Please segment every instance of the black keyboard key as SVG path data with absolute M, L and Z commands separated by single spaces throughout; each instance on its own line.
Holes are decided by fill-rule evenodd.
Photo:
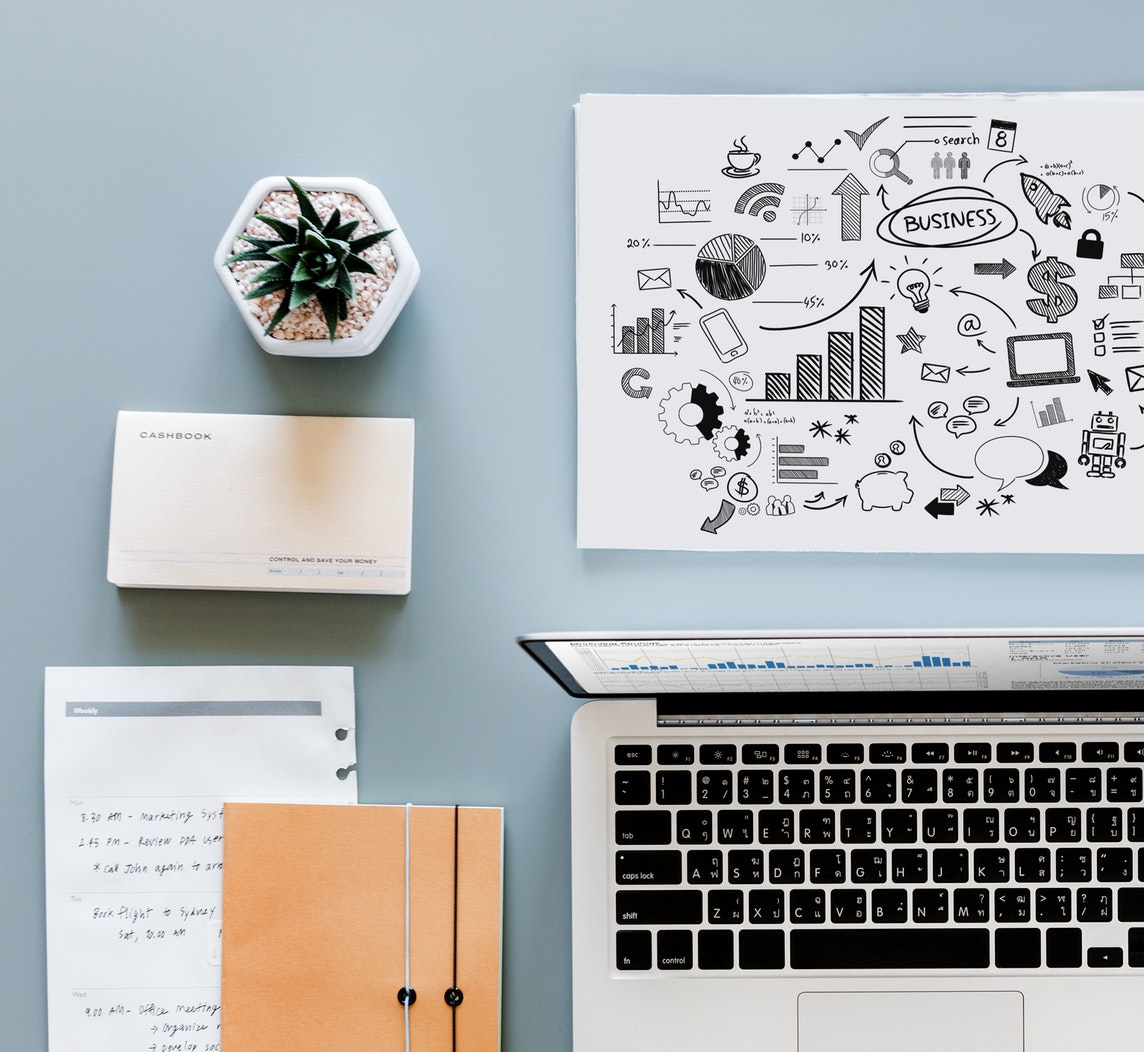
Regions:
M 708 810 L 681 810 L 676 813 L 676 841 L 682 844 L 709 844 L 712 840 L 712 813 Z
M 1061 795 L 1061 774 L 1059 768 L 1030 768 L 1025 771 L 1024 785 L 1025 791 L 1025 801 L 1029 803 L 1052 803 L 1059 802 Z
M 734 777 L 732 771 L 720 770 L 699 770 L 696 775 L 695 798 L 697 803 L 714 805 L 729 803 L 733 801 L 733 793 Z
M 774 849 L 769 854 L 769 863 L 768 876 L 770 883 L 778 885 L 795 884 L 802 884 L 805 879 L 805 856 L 803 850 L 786 850 Z
M 910 849 L 896 849 L 891 852 L 891 878 L 894 883 L 925 883 L 928 878 L 928 852 L 923 849 L 914 850 Z
M 1032 915 L 1030 890 L 1026 888 L 999 888 L 994 891 L 994 912 L 996 921 L 1000 924 L 1025 923 L 1031 920 Z
M 736 764 L 737 758 L 737 746 L 733 744 L 704 744 L 700 746 L 699 755 L 701 764 L 713 766 L 723 766 Z
M 614 782 L 615 786 L 615 803 L 622 806 L 645 805 L 651 803 L 651 776 L 649 771 L 621 769 L 615 772 Z
M 1006 883 L 1010 878 L 1010 856 L 1009 849 L 1003 848 L 982 848 L 973 850 L 973 880 L 978 883 Z
M 830 921 L 834 924 L 859 924 L 864 923 L 867 917 L 867 911 L 866 892 L 861 889 L 836 889 L 831 891 L 830 900 Z
M 1087 961 L 1089 968 L 1119 968 L 1123 966 L 1123 951 L 1121 947 L 1093 947 L 1088 950 Z
M 739 932 L 739 968 L 745 970 L 778 970 L 785 968 L 785 948 L 784 933 L 780 931 L 758 931 L 744 930 Z
M 992 747 L 990 743 L 980 742 L 962 742 L 954 745 L 954 758 L 956 763 L 963 764 L 977 764 L 990 763 L 992 759 Z
M 874 743 L 869 748 L 869 761 L 874 764 L 901 764 L 906 762 L 907 752 L 905 743 Z
M 810 882 L 814 884 L 843 884 L 846 879 L 846 855 L 843 850 L 815 849 L 809 852 L 809 874 Z
M 743 893 L 737 890 L 721 889 L 714 889 L 709 892 L 707 907 L 709 925 L 726 925 L 741 924 L 744 919 L 744 908 Z
M 1125 762 L 1144 762 L 1144 742 L 1140 741 L 1124 743 L 1124 758 Z
M 733 931 L 703 930 L 698 933 L 697 946 L 697 962 L 699 970 L 731 970 L 734 966 L 734 935 Z
M 792 924 L 824 924 L 826 919 L 826 892 L 821 889 L 804 889 L 790 891 L 789 904 L 790 920 Z
M 820 930 L 802 929 L 791 932 L 790 962 L 793 969 L 941 969 L 984 968 L 989 965 L 989 938 L 986 929 L 945 929 L 887 928 L 877 929 L 838 928 Z
M 1007 808 L 1004 812 L 1004 833 L 1006 842 L 1020 842 L 1033 843 L 1040 841 L 1040 824 L 1041 812 L 1034 808 Z
M 896 790 L 897 772 L 892 769 L 881 769 L 877 770 L 863 770 L 860 775 L 860 802 L 869 804 L 892 803 L 896 802 Z
M 1076 895 L 1076 919 L 1081 922 L 1090 923 L 1102 923 L 1109 922 L 1113 919 L 1112 898 L 1112 888 L 1091 887 L 1078 889 Z
M 651 765 L 652 751 L 650 744 L 622 744 L 616 746 L 614 751 L 615 763 L 620 766 L 645 765 Z
M 1047 924 L 1061 924 L 1070 922 L 1072 918 L 1072 898 L 1070 889 L 1055 887 L 1050 888 L 1037 888 L 1035 894 L 1035 916 L 1038 923 Z
M 827 762 L 833 764 L 859 764 L 863 762 L 865 753 L 864 745 L 856 743 L 832 743 L 827 746 Z
M 840 812 L 839 829 L 841 842 L 850 844 L 861 843 L 873 843 L 876 839 L 877 816 L 875 811 L 871 809 L 845 809 Z
M 766 770 L 759 771 L 749 770 L 739 770 L 737 779 L 738 785 L 737 803 L 744 804 L 766 805 L 773 802 L 773 772 Z
M 1074 742 L 1064 742 L 1051 741 L 1040 743 L 1038 750 L 1039 762 L 1047 764 L 1075 762 L 1077 753 L 1076 746 Z
M 803 809 L 799 816 L 799 841 L 804 844 L 829 844 L 835 842 L 835 811 L 827 809 Z
M 1096 879 L 1101 882 L 1114 883 L 1126 883 L 1132 880 L 1132 873 L 1133 867 L 1132 860 L 1133 850 L 1128 848 L 1101 848 L 1096 851 Z
M 968 808 L 963 812 L 964 832 L 964 839 L 971 843 L 994 843 L 1000 839 L 1000 817 L 998 811 L 992 808 Z
M 940 848 L 934 850 L 932 854 L 932 878 L 935 882 L 943 884 L 957 884 L 969 882 L 969 852 L 963 848 Z
M 946 743 L 928 742 L 914 742 L 911 748 L 911 761 L 915 764 L 940 764 L 948 762 L 949 748 Z
M 758 841 L 762 844 L 789 844 L 794 842 L 794 812 L 786 809 L 770 810 L 765 809 L 758 812 L 757 822 L 758 834 Z
M 1094 843 L 1112 843 L 1121 841 L 1123 837 L 1123 816 L 1120 808 L 1092 807 L 1087 809 L 1086 816 L 1087 840 Z
M 621 890 L 616 892 L 616 923 L 622 925 L 636 925 L 643 926 L 676 924 L 687 925 L 701 924 L 703 917 L 703 894 L 699 889 L 640 890 Z
M 676 850 L 639 850 L 635 851 L 617 851 L 615 861 L 616 883 L 625 886 L 648 884 L 677 885 L 682 883 L 682 854 Z
M 1060 882 L 1075 883 L 1086 883 L 1092 880 L 1092 867 L 1091 850 L 1087 848 L 1058 848 L 1055 853 L 1056 859 L 1055 879 Z
M 785 895 L 783 891 L 767 889 L 749 891 L 748 910 L 748 921 L 752 924 L 783 924 L 785 917 Z
M 878 924 L 894 924 L 905 923 L 908 918 L 907 893 L 904 889 L 886 888 L 876 888 L 872 894 L 872 920 Z
M 742 747 L 742 763 L 749 765 L 770 765 L 777 764 L 779 760 L 779 750 L 777 744 L 771 743 L 762 743 L 760 744 L 747 744 Z
M 662 970 L 690 970 L 693 966 L 693 941 L 692 932 L 688 930 L 660 930 L 656 936 L 656 966 Z
M 938 771 L 930 769 L 907 769 L 902 771 L 901 784 L 901 802 L 915 805 L 930 803 L 936 803 L 938 799 Z
M 694 746 L 690 744 L 682 744 L 667 743 L 658 745 L 656 752 L 657 762 L 662 766 L 684 766 L 693 764 L 695 759 Z
M 1031 763 L 1034 759 L 1034 748 L 1032 742 L 1002 742 L 997 745 L 997 762 L 1002 763 Z
M 907 844 L 916 842 L 918 838 L 918 821 L 917 812 L 912 809 L 904 809 L 886 808 L 881 815 L 882 841 L 886 843 Z
M 1082 742 L 1081 749 L 1081 758 L 1084 763 L 1110 763 L 1119 761 L 1119 745 L 1115 742 L 1100 741 L 1094 742 Z
M 660 806 L 681 805 L 688 805 L 692 803 L 692 791 L 691 772 L 686 770 L 661 770 L 656 773 L 656 801 Z
M 616 811 L 615 816 L 615 840 L 618 845 L 646 845 L 671 843 L 671 814 L 665 811 Z
M 978 800 L 978 792 L 979 772 L 972 767 L 962 769 L 949 769 L 943 772 L 942 779 L 942 801 L 948 803 L 972 803 Z
M 1128 809 L 1127 816 L 1127 839 L 1131 842 L 1139 842 L 1144 841 L 1144 808 L 1134 807 Z
M 935 809 L 924 809 L 921 816 L 921 833 L 923 842 L 930 843 L 954 843 L 958 841 L 960 821 L 958 812 L 954 809 Z
M 650 930 L 622 930 L 616 933 L 616 966 L 618 970 L 650 970 L 652 966 L 652 939 Z
M 727 878 L 730 884 L 761 884 L 765 882 L 764 853 L 760 850 L 732 850 L 727 853 Z
M 779 802 L 785 804 L 806 804 L 813 803 L 815 798 L 815 776 L 813 771 L 805 770 L 783 770 L 778 773 L 777 784 L 777 794 Z
M 854 803 L 856 798 L 856 775 L 854 769 L 835 769 L 825 768 L 820 771 L 819 782 L 819 801 L 824 804 L 841 805 Z
M 990 917 L 989 900 L 989 894 L 987 890 L 978 888 L 959 888 L 954 890 L 954 921 L 958 923 L 987 923 Z
M 1050 968 L 1079 968 L 1083 962 L 1081 928 L 1051 928 L 1046 931 L 1045 946 L 1045 965 Z
M 722 810 L 717 813 L 716 820 L 718 842 L 722 844 L 750 844 L 754 842 L 754 812 L 747 810 Z
M 999 928 L 994 932 L 995 944 L 995 965 L 999 968 L 1038 968 L 1041 964 L 1041 938 L 1039 929 L 1013 929 Z
M 924 888 L 914 890 L 912 897 L 912 905 L 913 909 L 912 918 L 915 924 L 929 924 L 946 923 L 949 919 L 949 901 L 947 889 Z
M 1130 928 L 1128 934 L 1128 963 L 1130 967 L 1137 968 L 1144 967 L 1144 928 Z
M 1014 866 L 1013 877 L 1014 881 L 1022 883 L 1046 883 L 1052 878 L 1052 862 L 1051 853 L 1047 848 L 1037 848 L 1019 848 L 1014 850 Z
M 821 763 L 821 745 L 810 743 L 787 743 L 784 748 L 784 762 L 791 765 L 811 765 Z
M 1144 921 L 1144 887 L 1134 887 L 1132 888 L 1119 888 L 1116 895 L 1117 911 L 1117 919 L 1123 922 L 1139 922 Z
M 686 868 L 687 884 L 716 885 L 723 883 L 723 857 L 722 852 L 715 850 L 706 850 L 699 849 L 687 851 L 686 856 Z
M 1044 814 L 1044 822 L 1045 838 L 1050 842 L 1058 843 L 1069 842 L 1080 842 L 1082 830 L 1081 813 L 1079 809 L 1071 808 L 1047 808 Z
M 851 882 L 855 884 L 883 884 L 887 881 L 888 869 L 888 858 L 884 849 L 878 848 L 871 849 L 854 849 L 851 853 Z
M 982 799 L 988 803 L 1015 803 L 1019 801 L 1021 781 L 1020 774 L 1017 768 L 991 768 L 984 771 Z
M 1100 770 L 1089 768 L 1070 768 L 1065 771 L 1065 799 L 1069 802 L 1099 802 L 1102 797 L 1102 775 Z
M 1140 768 L 1109 768 L 1106 772 L 1106 799 L 1110 802 L 1134 802 L 1142 799 L 1142 773 Z

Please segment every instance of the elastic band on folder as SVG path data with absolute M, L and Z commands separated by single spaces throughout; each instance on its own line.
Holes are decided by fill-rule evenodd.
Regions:
M 410 986 L 410 877 L 411 857 L 410 830 L 412 805 L 408 802 L 405 807 L 405 872 L 404 876 L 405 886 L 405 972 L 404 987 L 399 993 L 398 998 L 404 1010 L 405 1051 L 410 1052 L 411 1047 L 410 1024 L 410 1009 L 416 998 L 416 993 Z
M 454 807 L 453 878 L 453 919 L 452 942 L 452 984 L 444 993 L 444 1001 L 452 1010 L 452 1052 L 456 1052 L 457 1044 L 457 1023 L 456 1008 L 463 1002 L 463 992 L 457 985 L 458 908 L 459 858 L 459 805 Z

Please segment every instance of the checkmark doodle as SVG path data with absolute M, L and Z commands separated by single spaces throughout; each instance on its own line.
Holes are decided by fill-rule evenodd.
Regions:
M 849 129 L 844 129 L 846 133 L 854 142 L 857 146 L 859 150 L 862 150 L 870 135 L 889 117 L 887 116 L 876 121 L 868 127 L 862 133 L 857 133 Z

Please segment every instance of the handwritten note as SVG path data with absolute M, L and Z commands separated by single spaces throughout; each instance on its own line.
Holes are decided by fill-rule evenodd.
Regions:
M 356 803 L 352 668 L 204 667 L 48 668 L 45 683 L 45 805 L 49 1021 L 50 1047 L 57 1052 L 218 1052 L 220 1045 L 223 801 Z

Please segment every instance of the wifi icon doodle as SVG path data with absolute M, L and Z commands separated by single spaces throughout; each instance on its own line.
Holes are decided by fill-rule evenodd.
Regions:
M 784 186 L 776 183 L 763 182 L 752 185 L 741 194 L 734 207 L 735 212 L 741 214 L 745 213 L 755 216 L 762 214 L 762 218 L 767 222 L 773 222 L 777 216 L 776 210 L 781 204 L 780 196 L 784 191 Z

